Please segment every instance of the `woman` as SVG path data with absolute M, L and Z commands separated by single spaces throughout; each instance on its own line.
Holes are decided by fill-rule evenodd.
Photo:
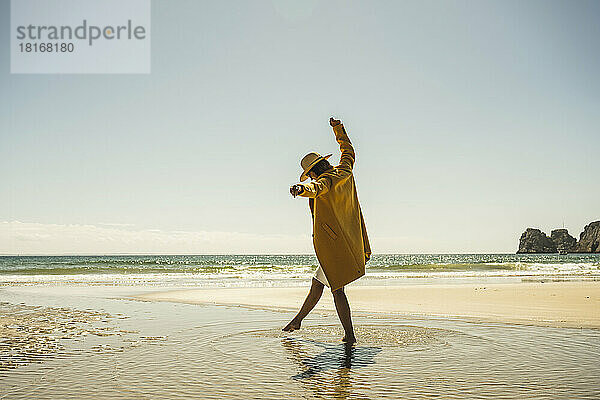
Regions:
M 309 176 L 313 181 L 306 184 L 295 184 L 289 188 L 293 197 L 300 196 L 309 198 L 309 205 L 313 220 L 313 245 L 320 264 L 312 280 L 312 286 L 299 312 L 283 330 L 290 332 L 300 328 L 302 321 L 314 307 L 321 297 L 325 285 L 331 288 L 337 312 L 345 332 L 342 341 L 353 344 L 356 340 L 353 329 L 349 305 L 344 290 L 344 286 L 365 274 L 365 265 L 372 254 L 352 172 L 355 159 L 355 152 L 341 122 L 332 117 L 329 122 L 332 127 L 341 152 L 340 163 L 334 167 L 326 160 L 332 155 L 322 156 L 312 151 L 301 160 L 302 173 L 299 181 L 305 181 Z

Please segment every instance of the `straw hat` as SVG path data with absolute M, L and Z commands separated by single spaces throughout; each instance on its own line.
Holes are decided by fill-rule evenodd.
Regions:
M 314 152 L 310 152 L 302 158 L 301 163 L 301 167 L 303 168 L 303 172 L 300 176 L 300 181 L 303 181 L 307 179 L 309 170 L 320 161 L 324 159 L 328 159 L 333 154 L 329 154 L 325 156 L 322 156 L 318 153 Z

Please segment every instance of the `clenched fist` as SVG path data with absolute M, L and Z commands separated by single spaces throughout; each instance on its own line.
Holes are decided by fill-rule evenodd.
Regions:
M 303 193 L 304 189 L 302 185 L 297 184 L 290 186 L 290 191 L 291 195 L 295 198 L 298 195 L 302 193 Z
M 331 116 L 329 122 L 332 127 L 334 127 L 340 124 L 342 122 L 339 120 L 337 120 L 332 117 Z

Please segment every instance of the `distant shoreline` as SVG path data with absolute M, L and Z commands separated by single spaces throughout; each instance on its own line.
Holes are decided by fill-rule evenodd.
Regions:
M 438 316 L 446 318 L 456 317 L 500 322 L 570 328 L 585 328 L 600 329 L 600 282 L 576 282 L 524 283 L 399 286 L 350 286 L 345 289 L 350 301 L 353 312 Z M 138 300 L 197 304 L 214 304 L 288 310 L 294 310 L 300 306 L 306 294 L 306 287 L 298 288 L 231 288 L 158 291 L 133 297 Z M 333 312 L 334 308 L 331 295 L 325 293 L 316 310 Z

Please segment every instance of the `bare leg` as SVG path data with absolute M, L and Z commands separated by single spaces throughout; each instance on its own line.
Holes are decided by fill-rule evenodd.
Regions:
M 297 315 L 293 318 L 291 322 L 283 328 L 283 331 L 287 331 L 291 332 L 300 328 L 302 320 L 304 319 L 315 306 L 318 302 L 322 294 L 324 286 L 323 284 L 314 278 L 313 277 L 311 288 L 300 310 Z
M 332 293 L 333 295 L 337 313 L 345 332 L 345 337 L 341 340 L 349 344 L 356 342 L 352 324 L 351 315 L 349 304 L 343 288 L 337 290 Z

